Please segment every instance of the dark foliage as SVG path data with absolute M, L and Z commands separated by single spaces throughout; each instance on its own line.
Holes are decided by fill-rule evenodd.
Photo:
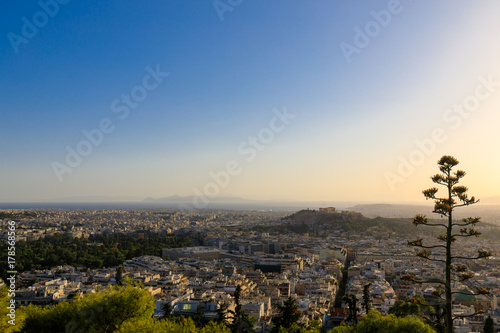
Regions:
M 46 269 L 61 265 L 83 266 L 89 268 L 114 267 L 120 265 L 126 260 L 139 256 L 146 255 L 161 256 L 161 248 L 190 246 L 191 242 L 187 238 L 164 235 L 155 235 L 142 239 L 132 235 L 116 234 L 104 234 L 86 238 L 75 238 L 60 234 L 28 242 L 21 241 L 16 244 L 16 267 L 18 272 L 34 269 Z M 0 277 L 6 278 L 6 264 L 0 267 Z M 7 253 L 7 244 L 2 242 L 0 246 L 0 253 Z

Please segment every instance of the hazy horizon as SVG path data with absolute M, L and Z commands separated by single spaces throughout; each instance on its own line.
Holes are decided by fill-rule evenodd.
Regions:
M 275 198 L 257 199 L 247 198 L 240 196 L 222 195 L 212 198 L 206 198 L 211 202 L 215 203 L 220 202 L 225 203 L 238 202 L 242 202 L 298 204 L 313 203 L 323 207 L 339 205 L 343 207 L 355 205 L 401 205 L 424 206 L 433 207 L 434 201 L 394 201 L 372 200 L 359 201 L 355 200 L 300 200 L 292 198 Z M 187 196 L 172 195 L 165 197 L 123 197 L 95 196 L 78 196 L 72 197 L 52 198 L 44 200 L 36 200 L 0 201 L 1 204 L 18 203 L 142 203 L 155 202 L 159 203 L 164 202 L 175 202 L 190 201 L 198 196 L 195 195 Z M 495 206 L 500 205 L 500 197 L 486 197 L 479 200 L 480 206 Z
M 21 2 L 5 4 L 2 19 L 0 94 L 1 126 L 0 202 L 41 202 L 70 197 L 157 198 L 172 196 L 201 196 L 209 199 L 232 196 L 253 200 L 316 202 L 363 202 L 433 204 L 423 198 L 422 190 L 434 186 L 429 177 L 438 172 L 437 161 L 443 155 L 454 155 L 460 162 L 458 167 L 468 173 L 461 183 L 469 188 L 471 195 L 500 204 L 500 177 L 494 176 L 499 169 L 500 121 L 500 46 L 497 42 L 499 1 L 468 2 L 463 0 L 450 3 L 403 0 L 350 2 L 256 1 L 235 2 L 221 9 L 212 2 L 174 1 L 83 3 L 74 1 L 53 6 Z

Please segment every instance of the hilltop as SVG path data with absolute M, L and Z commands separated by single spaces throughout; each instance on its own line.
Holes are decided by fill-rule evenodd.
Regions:
M 321 237 L 327 236 L 339 232 L 375 232 L 381 235 L 389 235 L 393 233 L 400 235 L 406 235 L 413 236 L 421 234 L 437 234 L 440 230 L 433 228 L 415 228 L 411 222 L 412 219 L 408 217 L 379 217 L 369 218 L 360 213 L 352 211 L 345 211 L 327 210 L 321 208 L 318 210 L 304 209 L 283 218 L 281 229 L 300 234 L 305 233 Z M 481 228 L 488 228 L 488 233 L 483 234 L 487 238 L 500 236 L 500 229 L 494 225 L 485 223 Z M 438 218 L 430 221 L 439 222 Z

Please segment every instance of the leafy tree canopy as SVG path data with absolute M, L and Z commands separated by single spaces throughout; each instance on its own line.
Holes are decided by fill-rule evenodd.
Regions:
M 435 333 L 435 330 L 430 326 L 424 323 L 420 318 L 413 316 L 401 317 L 397 317 L 394 315 L 382 316 L 378 311 L 370 310 L 367 316 L 365 316 L 356 326 L 342 326 L 334 328 L 332 332 L 335 333 L 398 333 L 402 332 L 423 333 Z
M 24 323 L 22 332 L 30 333 L 75 332 L 113 332 L 117 330 L 125 320 L 138 320 L 151 318 L 155 308 L 155 301 L 146 290 L 140 289 L 130 285 L 123 287 L 115 286 L 96 293 L 87 295 L 72 302 L 61 302 L 54 306 L 50 306 L 42 307 L 34 305 L 23 307 L 18 310 L 26 316 Z

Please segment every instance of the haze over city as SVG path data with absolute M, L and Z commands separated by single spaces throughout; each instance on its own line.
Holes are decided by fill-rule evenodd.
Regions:
M 436 162 L 444 154 L 455 156 L 467 174 L 462 183 L 469 187 L 471 194 L 498 204 L 500 131 L 500 46 L 498 41 L 500 3 L 494 0 L 477 2 L 387 1 L 342 2 L 322 1 L 240 1 L 226 7 L 211 1 L 175 1 L 117 1 L 94 3 L 71 1 L 48 9 L 35 2 L 14 2 L 4 5 L 2 16 L 0 95 L 1 202 L 46 201 L 76 197 L 96 197 L 127 201 L 174 196 L 233 196 L 258 200 L 393 202 L 426 203 L 420 191 L 433 185 L 429 177 L 437 172 Z

